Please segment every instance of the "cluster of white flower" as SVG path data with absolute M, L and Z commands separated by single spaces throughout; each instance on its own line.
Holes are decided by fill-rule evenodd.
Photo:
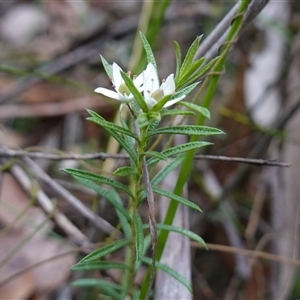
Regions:
M 175 89 L 174 74 L 169 75 L 166 80 L 163 80 L 161 85 L 160 85 L 158 76 L 155 68 L 152 63 L 148 63 L 146 69 L 139 75 L 133 78 L 133 82 L 138 91 L 142 93 L 146 104 L 149 110 L 158 102 L 164 97 L 170 95 L 175 95 Z M 95 92 L 99 93 L 105 96 L 119 101 L 124 104 L 125 103 L 129 103 L 134 100 L 134 97 L 126 85 L 121 75 L 122 69 L 115 63 L 113 63 L 112 68 L 112 77 L 111 79 L 115 92 L 111 90 L 105 88 L 99 87 L 95 89 Z M 186 96 L 184 95 L 179 96 L 167 102 L 163 107 L 168 107 L 182 100 Z M 130 72 L 126 74 L 130 77 Z

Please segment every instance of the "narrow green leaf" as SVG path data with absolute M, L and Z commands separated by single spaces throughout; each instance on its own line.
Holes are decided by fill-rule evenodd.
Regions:
M 122 228 L 125 234 L 125 237 L 129 240 L 131 240 L 132 237 L 130 223 L 129 225 L 129 221 L 127 218 L 122 212 L 122 211 L 117 209 L 116 212 L 118 216 L 118 218 L 122 226 Z M 115 189 L 111 189 L 110 192 L 111 195 L 115 202 L 119 204 L 119 205 L 123 207 L 123 204 L 121 199 L 120 196 Z
M 186 80 L 181 83 L 181 86 L 187 85 L 195 81 L 195 80 L 199 80 L 200 78 L 204 76 L 204 74 L 212 68 L 217 61 L 218 61 L 219 57 L 217 57 L 213 59 L 203 67 L 197 71 Z
M 79 279 L 71 283 L 70 285 L 74 287 L 89 287 L 87 286 L 93 287 L 97 287 L 101 288 L 103 286 L 108 286 L 119 291 L 121 291 L 125 289 L 120 285 L 110 281 L 92 278 L 82 278 L 84 279 Z
M 113 172 L 113 175 L 118 176 L 124 177 L 132 175 L 136 175 L 137 174 L 133 168 L 128 166 L 123 166 L 125 167 L 120 167 Z
M 156 129 L 160 122 L 158 119 L 155 119 L 151 120 L 151 121 L 147 129 L 147 132 L 149 132 Z
M 182 101 L 180 101 L 179 104 L 180 104 L 195 111 L 196 111 L 204 116 L 209 119 L 210 117 L 210 113 L 208 109 L 206 108 L 193 103 Z
M 174 278 L 179 282 L 182 284 L 192 293 L 192 288 L 190 284 L 187 279 L 186 279 L 180 274 L 174 270 L 164 264 L 160 263 L 159 261 L 155 261 L 155 264 L 156 268 L 160 269 Z M 147 257 L 143 257 L 142 260 L 145 263 L 151 266 L 152 265 L 152 261 L 151 259 Z
M 121 75 L 126 85 L 134 97 L 136 101 L 140 107 L 144 112 L 148 112 L 148 108 L 143 96 L 141 94 L 137 88 L 134 84 L 132 80 L 125 72 L 121 71 Z
M 199 46 L 202 36 L 198 36 L 194 41 L 190 47 L 183 62 L 182 66 L 180 70 L 180 74 L 179 79 L 187 72 L 193 63 L 194 59 L 194 58 L 199 47 Z
M 118 240 L 101 248 L 94 251 L 86 256 L 81 260 L 80 260 L 78 264 L 80 264 L 84 262 L 91 262 L 99 259 L 109 254 L 114 252 L 120 248 L 130 243 L 130 240 L 126 239 L 121 239 L 123 240 Z
M 170 100 L 181 97 L 183 95 L 187 96 L 199 83 L 200 82 L 195 82 L 197 83 L 194 83 L 178 91 L 172 96 Z
M 143 226 L 142 221 L 140 215 L 136 213 L 134 216 L 134 224 L 136 236 L 135 244 L 136 248 L 136 260 L 139 261 L 144 254 L 144 239 Z
M 203 57 L 193 63 L 189 69 L 184 75 L 180 76 L 180 77 L 177 83 L 177 88 L 181 87 L 185 85 L 184 83 L 189 80 L 192 75 L 199 70 L 200 66 L 204 63 L 205 59 L 204 57 Z
M 189 230 L 179 227 L 171 225 L 162 224 L 158 223 L 156 227 L 160 230 L 165 230 L 179 233 L 186 236 L 202 245 L 205 249 L 208 249 L 205 242 L 200 236 L 193 232 Z M 143 227 L 144 229 L 148 229 L 150 227 L 149 224 L 144 224 Z
M 115 283 L 105 280 L 91 278 L 88 278 L 84 279 L 79 279 L 71 283 L 71 286 L 76 287 L 95 287 L 100 289 L 101 293 L 111 297 L 115 300 L 121 300 L 125 299 L 121 297 L 121 293 L 124 292 L 124 288 L 121 286 Z
M 175 41 L 174 42 L 174 46 L 176 61 L 176 66 L 175 79 L 176 84 L 177 82 L 180 74 L 181 62 L 181 52 L 179 44 Z M 177 87 L 177 84 L 176 85 Z
M 147 151 L 141 154 L 144 156 L 146 156 L 153 157 L 159 160 L 165 160 L 165 161 L 169 158 L 162 153 L 163 152 L 151 151 Z
M 118 133 L 113 130 L 109 128 L 106 128 L 107 132 L 116 140 L 117 140 L 120 145 L 124 148 L 129 155 L 132 160 L 132 161 L 136 166 L 137 160 L 137 155 L 135 150 L 131 143 L 127 142 L 126 136 L 125 134 L 125 138 L 124 138 L 118 134 Z M 92 111 L 89 111 L 94 117 L 96 113 Z
M 110 80 L 111 79 L 113 78 L 113 74 L 112 67 L 101 54 L 100 57 L 104 68 Z
M 85 262 L 79 263 L 71 267 L 71 270 L 97 270 L 116 269 L 128 269 L 130 268 L 126 265 L 122 263 L 107 261 L 88 261 L 90 262 Z
M 144 34 L 141 32 L 140 31 L 140 35 L 145 52 L 146 52 L 147 58 L 148 63 L 152 63 L 152 64 L 155 68 L 157 71 L 157 66 L 156 62 L 155 57 L 152 50 L 150 45 Z
M 224 134 L 224 132 L 216 128 L 206 126 L 190 125 L 181 125 L 179 126 L 175 126 L 165 127 L 159 128 L 155 130 L 148 133 L 148 137 L 155 135 L 164 134 L 172 134 L 191 135 L 199 135 L 206 136 L 220 134 Z
M 130 137 L 128 135 L 124 135 L 124 140 L 127 145 L 128 148 L 131 149 L 132 153 L 136 153 L 136 148 L 134 142 L 134 140 Z M 123 128 L 124 128 L 128 130 L 129 130 L 129 128 L 125 120 L 123 119 L 125 118 L 120 117 L 120 122 Z M 131 166 L 134 166 L 135 164 L 136 163 L 132 160 L 131 156 L 130 158 Z
M 156 187 L 153 187 L 153 192 L 157 194 L 173 200 L 178 202 L 186 206 L 201 212 L 203 211 L 199 208 L 199 206 L 188 200 L 182 197 L 167 191 Z
M 135 149 L 131 147 L 131 144 L 129 143 L 117 133 L 111 130 L 109 131 L 108 131 L 113 138 L 118 141 L 118 142 L 126 151 L 129 155 L 131 159 L 135 166 L 137 163 L 137 154 Z
M 91 110 L 87 109 L 88 113 L 93 117 L 88 117 L 87 120 L 89 120 L 105 128 L 106 129 L 113 130 L 123 134 L 131 137 L 137 140 L 138 140 L 138 138 L 134 133 L 127 129 L 117 125 L 104 119 L 103 117 Z
M 195 113 L 191 111 L 183 110 L 178 110 L 172 109 L 168 110 L 167 109 L 160 111 L 161 116 L 165 116 L 180 115 L 184 115 L 186 116 L 191 115 L 195 115 Z
M 156 111 L 156 112 L 160 111 L 167 102 L 172 98 L 173 98 L 173 95 L 167 95 L 165 96 L 160 100 L 152 107 L 151 111 Z
M 161 154 L 162 154 L 167 157 L 173 156 L 178 154 L 184 152 L 194 149 L 200 148 L 206 146 L 213 144 L 209 142 L 196 141 L 194 142 L 190 142 L 172 147 L 168 149 L 161 152 Z M 156 157 L 149 159 L 147 163 L 150 165 L 157 162 L 158 160 Z
M 94 173 L 82 170 L 69 168 L 63 168 L 62 170 L 67 173 L 75 177 L 83 178 L 94 181 L 102 183 L 119 189 L 122 190 L 130 196 L 133 197 L 133 195 L 131 191 L 124 185 L 112 179 L 105 177 L 101 175 L 95 174 Z
M 151 185 L 154 187 L 160 183 L 167 175 L 175 169 L 182 163 L 184 156 L 185 155 L 179 155 L 168 163 L 153 177 L 151 181 Z
M 123 207 L 122 202 L 120 203 L 117 198 L 118 197 L 115 197 L 111 191 L 112 190 L 105 190 L 92 181 L 88 179 L 79 177 L 77 177 L 78 180 L 93 190 L 107 200 L 110 204 L 114 206 L 114 208 L 122 213 L 126 218 L 126 219 L 130 221 L 131 219 L 130 215 L 129 214 L 125 208 Z

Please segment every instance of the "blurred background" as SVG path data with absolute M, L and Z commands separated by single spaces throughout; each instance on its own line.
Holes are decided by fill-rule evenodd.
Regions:
M 102 152 L 111 153 L 108 134 L 96 125 L 86 121 L 86 108 L 94 110 L 111 122 L 118 111 L 118 102 L 93 93 L 96 87 L 111 87 L 101 64 L 99 52 L 111 63 L 115 61 L 125 70 L 129 68 L 140 69 L 145 66 L 133 64 L 134 42 L 140 18 L 145 18 L 145 3 L 138 1 L 11 0 L 0 2 L 0 147 L 1 152 L 0 199 L 0 299 L 97 299 L 97 291 L 71 288 L 69 284 L 75 279 L 87 277 L 84 272 L 72 272 L 68 269 L 92 248 L 91 244 L 104 242 L 107 232 L 99 222 L 104 219 L 113 226 L 117 226 L 117 218 L 112 208 L 90 190 L 80 187 L 58 169 L 62 167 L 77 167 L 92 171 L 113 169 L 123 161 L 107 160 L 57 160 L 34 158 L 34 163 L 21 157 L 13 158 L 6 149 L 22 150 L 59 155 L 70 153 L 82 154 Z M 296 1 L 278 1 L 272 0 L 244 31 L 230 53 L 210 110 L 212 118 L 205 124 L 221 128 L 227 134 L 210 140 L 215 144 L 205 149 L 203 154 L 273 160 L 290 163 L 292 167 L 257 166 L 227 161 L 196 160 L 187 186 L 188 198 L 200 206 L 203 211 L 201 215 L 189 212 L 189 227 L 205 239 L 209 247 L 207 251 L 192 243 L 190 247 L 192 281 L 195 299 L 300 299 L 299 222 L 300 214 L 299 195 L 300 89 L 300 4 Z M 156 35 L 152 40 L 161 78 L 175 71 L 174 39 L 179 43 L 184 54 L 196 37 L 203 34 L 205 39 L 236 2 L 203 0 L 199 1 L 171 1 L 167 6 Z M 91 273 L 96 278 L 106 278 L 116 282 L 120 282 L 120 274 L 113 270 Z M 69 191 L 71 195 L 59 192 L 55 183 Z M 100 218 L 95 221 L 87 216 L 92 211 Z M 142 213 L 147 220 L 147 205 Z M 195 122 L 192 117 L 187 123 Z

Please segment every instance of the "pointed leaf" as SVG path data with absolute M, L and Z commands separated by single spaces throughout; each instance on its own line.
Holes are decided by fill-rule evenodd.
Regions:
M 199 206 L 188 200 L 182 197 L 167 191 L 156 187 L 153 187 L 153 192 L 157 194 L 173 200 L 178 202 L 186 206 L 201 212 L 203 211 L 199 208 Z
M 114 252 L 120 248 L 130 243 L 130 240 L 124 239 L 120 240 L 118 240 L 101 248 L 94 251 L 86 256 L 81 260 L 80 260 L 78 264 L 80 264 L 84 262 L 91 262 L 99 259 L 109 254 Z
M 181 101 L 178 103 L 193 110 L 198 112 L 204 116 L 209 119 L 210 117 L 210 113 L 208 109 L 206 108 L 193 103 L 182 101 Z
M 95 287 L 100 289 L 102 294 L 109 296 L 114 300 L 122 300 L 125 298 L 121 296 L 123 291 L 123 293 L 125 293 L 124 288 L 121 286 L 115 283 L 105 280 L 95 279 L 90 278 L 86 279 L 80 279 L 75 281 L 71 283 L 71 286 L 78 287 Z
M 175 79 L 176 84 L 177 82 L 180 74 L 181 62 L 181 52 L 179 44 L 175 41 L 174 42 L 174 46 L 176 61 L 176 66 Z M 176 85 L 177 87 L 177 84 Z
M 201 82 L 198 82 L 194 83 L 178 91 L 172 96 L 170 100 L 177 98 L 179 98 L 184 95 L 186 96 Z
M 85 185 L 92 189 L 98 194 L 100 195 L 107 200 L 110 204 L 114 206 L 114 208 L 121 212 L 126 218 L 126 219 L 130 221 L 131 219 L 130 215 L 129 214 L 125 208 L 123 206 L 113 194 L 110 190 L 105 190 L 96 184 L 92 181 L 85 178 L 77 177 L 77 179 Z
M 141 94 L 137 88 L 134 84 L 132 80 L 125 72 L 121 71 L 121 75 L 126 85 L 134 97 L 136 101 L 140 107 L 144 112 L 148 112 L 148 108 L 143 96 Z
M 79 263 L 71 267 L 71 270 L 97 270 L 116 269 L 128 269 L 130 268 L 126 265 L 122 263 L 106 261 L 88 261 L 90 262 L 85 262 Z
M 152 63 L 152 64 L 157 71 L 157 66 L 155 58 L 153 52 L 149 43 L 145 36 L 141 31 L 140 34 L 140 35 L 145 52 L 146 52 L 147 58 L 148 63 Z
M 124 135 L 124 140 L 127 145 L 130 150 L 131 148 L 132 153 L 136 153 L 136 149 L 135 147 L 134 140 L 130 137 L 128 135 Z M 125 118 L 120 117 L 120 122 L 123 128 L 127 129 L 128 131 L 129 129 L 129 128 L 125 120 L 123 119 Z M 136 164 L 134 163 L 136 162 L 132 161 L 132 159 L 130 156 L 130 161 L 132 166 Z
M 129 221 L 127 218 L 121 211 L 122 210 L 116 210 L 116 212 L 117 214 L 123 230 L 125 234 L 125 237 L 129 240 L 131 240 L 132 237 L 130 223 L 129 225 Z M 120 196 L 115 189 L 111 189 L 110 192 L 111 196 L 113 197 L 115 202 L 119 204 L 121 206 L 123 206 L 122 200 L 121 200 Z
M 160 153 L 167 157 L 173 156 L 178 154 L 179 153 L 185 152 L 194 149 L 199 148 L 210 145 L 213 143 L 207 142 L 196 141 L 194 142 L 190 142 L 172 147 Z M 155 163 L 159 160 L 155 157 L 148 160 L 148 165 Z
M 129 130 L 115 124 L 111 122 L 107 121 L 101 116 L 93 111 L 87 109 L 88 113 L 93 117 L 88 117 L 87 120 L 89 120 L 105 128 L 105 129 L 108 128 L 109 130 L 113 130 L 123 134 L 131 137 L 137 140 L 138 140 L 138 138 L 134 133 Z
M 151 181 L 151 185 L 154 187 L 160 183 L 167 175 L 175 169 L 183 162 L 184 156 L 185 155 L 180 155 L 178 156 L 172 160 L 167 164 L 153 177 Z
M 173 98 L 172 95 L 167 95 L 165 96 L 160 100 L 152 107 L 151 111 L 157 111 L 157 112 L 161 110 L 166 103 L 172 98 Z
M 135 247 L 136 245 L 136 260 L 139 261 L 144 254 L 144 239 L 143 226 L 141 218 L 139 214 L 135 214 L 134 217 L 134 224 L 136 236 Z
M 111 79 L 113 78 L 113 74 L 112 67 L 101 54 L 100 57 L 104 68 L 110 80 Z
M 125 167 L 121 167 L 117 169 L 113 172 L 113 175 L 117 176 L 124 177 L 132 175 L 136 175 L 137 174 L 133 168 L 128 166 L 123 166 Z
M 164 110 L 163 110 L 160 112 L 161 116 L 165 116 L 180 115 L 184 115 L 186 116 L 191 115 L 195 115 L 195 113 L 191 111 L 183 110 L 177 110 L 173 109 L 167 110 L 168 109 Z
M 216 128 L 206 126 L 192 125 L 181 125 L 179 126 L 175 126 L 165 127 L 159 128 L 155 130 L 148 133 L 148 137 L 155 135 L 164 134 L 172 134 L 191 135 L 199 135 L 206 136 L 220 134 L 224 134 L 224 132 Z
M 204 241 L 200 236 L 193 232 L 189 230 L 179 227 L 171 225 L 161 224 L 160 225 L 158 222 L 157 227 L 159 230 L 165 230 L 179 233 L 186 236 L 202 245 L 205 249 L 208 249 L 205 242 Z M 145 229 L 150 227 L 149 224 L 144 224 L 143 227 Z
M 161 152 L 153 151 L 147 151 L 141 154 L 144 156 L 148 156 L 156 158 L 158 160 L 165 160 L 165 161 L 169 158 Z
M 155 266 L 156 268 L 161 270 L 170 275 L 183 285 L 192 293 L 192 288 L 190 284 L 187 279 L 177 272 L 164 264 L 160 263 L 159 261 L 155 261 Z M 147 257 L 143 257 L 142 260 L 145 263 L 151 266 L 152 265 L 152 261 L 151 259 Z
M 203 77 L 206 72 L 210 70 L 219 59 L 219 57 L 217 57 L 213 59 L 207 64 L 203 67 L 197 71 L 186 80 L 180 84 L 182 85 L 180 86 L 184 86 L 189 84 L 195 81 L 195 80 L 199 80 L 199 78 Z
M 69 168 L 63 168 L 62 170 L 67 173 L 75 177 L 83 178 L 86 179 L 98 182 L 117 188 L 122 190 L 130 196 L 133 197 L 133 195 L 131 191 L 124 185 L 112 179 L 105 177 L 101 175 L 95 174 L 94 173 L 82 170 Z
M 193 63 L 184 75 L 180 76 L 180 77 L 177 84 L 177 88 L 184 86 L 184 82 L 189 80 L 189 79 L 194 73 L 198 71 L 202 64 L 204 63 L 205 59 L 204 57 L 194 62 Z
M 199 47 L 199 46 L 202 36 L 198 36 L 194 41 L 190 47 L 183 62 L 182 66 L 180 70 L 180 74 L 179 79 L 187 72 L 193 63 L 194 59 L 194 58 Z
M 137 157 L 136 152 L 134 148 L 132 148 L 131 143 L 128 143 L 126 138 L 123 138 L 123 137 L 113 130 L 109 128 L 106 128 L 107 132 L 124 148 L 129 155 L 133 163 L 136 164 L 137 162 Z M 96 113 L 92 111 L 89 111 L 94 117 Z M 126 135 L 124 136 L 126 137 Z

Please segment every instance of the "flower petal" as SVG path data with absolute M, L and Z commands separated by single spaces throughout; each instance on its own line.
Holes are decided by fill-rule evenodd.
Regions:
M 149 63 L 147 66 L 146 70 L 144 72 L 144 95 L 145 99 L 151 97 L 152 93 L 158 89 L 159 87 L 159 81 L 155 67 L 151 64 L 153 63 Z
M 148 109 L 150 109 L 158 102 L 156 100 L 151 97 L 146 100 L 147 99 L 145 99 Z
M 112 66 L 113 70 L 113 83 L 115 86 L 117 90 L 120 86 L 120 85 L 124 83 L 124 81 L 121 75 L 121 73 L 122 69 L 115 63 L 114 62 Z
M 175 91 L 175 85 L 174 78 L 174 74 L 170 74 L 164 82 L 162 83 L 161 88 L 164 92 L 165 97 L 167 95 L 173 94 Z
M 182 96 L 171 100 L 167 102 L 164 106 L 164 108 L 171 106 L 176 103 L 180 101 L 186 97 L 186 95 L 182 95 Z
M 105 88 L 99 87 L 94 90 L 94 92 L 99 93 L 107 97 L 112 98 L 116 100 L 117 100 L 121 101 L 122 99 L 119 94 L 111 90 L 109 90 Z

